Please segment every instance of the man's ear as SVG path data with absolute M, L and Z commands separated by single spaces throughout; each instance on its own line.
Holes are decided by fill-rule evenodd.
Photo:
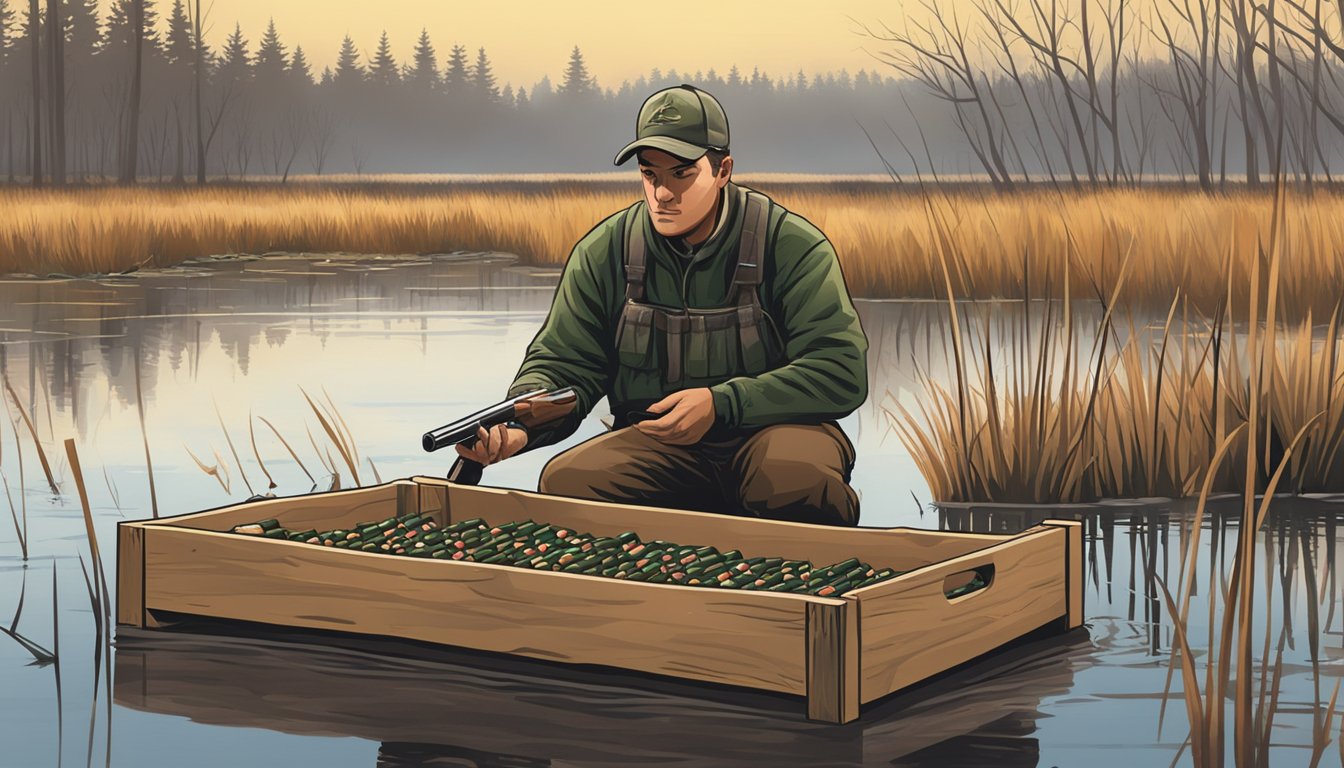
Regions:
M 730 177 L 733 169 L 733 159 L 731 155 L 724 157 L 721 163 L 718 176 L 716 178 L 718 185 L 722 186 L 726 184 Z

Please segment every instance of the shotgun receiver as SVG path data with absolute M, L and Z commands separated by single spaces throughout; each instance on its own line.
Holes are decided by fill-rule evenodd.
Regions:
M 422 440 L 423 449 L 429 453 L 451 445 L 475 442 L 479 428 L 489 429 L 500 424 L 517 422 L 528 428 L 544 425 L 568 415 L 577 406 L 577 396 L 572 388 L 566 387 L 552 392 L 540 389 L 513 397 L 424 434 Z M 459 456 L 448 475 L 448 480 L 466 484 L 478 484 L 484 467 L 478 463 Z

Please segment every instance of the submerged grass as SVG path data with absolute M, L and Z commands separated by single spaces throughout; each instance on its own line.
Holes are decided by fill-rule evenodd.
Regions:
M 851 291 L 859 296 L 943 298 L 945 283 L 938 252 L 948 246 L 959 254 L 962 266 L 951 275 L 960 298 L 1023 297 L 1026 286 L 1050 286 L 1054 296 L 1088 294 L 1096 284 L 1107 294 L 1118 281 L 1123 254 L 1131 253 L 1131 275 L 1118 298 L 1122 306 L 1165 307 L 1177 291 L 1208 314 L 1225 296 L 1224 267 L 1237 287 L 1237 306 L 1243 307 L 1256 244 L 1268 235 L 1270 192 L 1244 189 L 1211 196 L 1168 188 L 1055 192 L 1041 187 L 1006 194 L 971 185 L 946 191 L 946 226 L 936 234 L 928 228 L 925 196 L 918 188 L 882 183 L 793 183 L 762 179 L 757 186 L 821 228 L 835 244 Z M 215 254 L 285 252 L 413 253 L 501 250 L 541 265 L 560 264 L 592 225 L 640 198 L 638 179 L 625 182 L 498 183 L 277 185 L 56 189 L 0 188 L 0 272 L 71 273 L 117 272 L 143 265 L 164 265 Z M 1282 296 L 1289 312 L 1328 314 L 1344 288 L 1344 263 L 1337 258 L 1337 243 L 1344 239 L 1344 194 L 1321 188 L 1301 195 L 1281 225 L 1293 245 L 1280 274 Z M 1021 273 L 1021 253 L 1034 254 L 1026 276 Z

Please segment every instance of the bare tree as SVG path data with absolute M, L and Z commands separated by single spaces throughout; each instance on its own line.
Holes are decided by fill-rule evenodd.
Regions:
M 356 171 L 357 176 L 362 176 L 364 167 L 367 160 L 367 147 L 361 143 L 357 135 L 352 140 L 351 148 L 352 154 L 352 158 Z
M 139 128 L 143 65 L 144 21 L 144 0 L 131 0 L 130 5 L 133 40 L 132 69 L 126 131 L 124 139 L 124 154 L 119 182 L 133 185 L 136 181 L 138 170 Z
M 931 23 L 927 25 L 907 20 L 906 30 L 898 32 L 885 25 L 881 34 L 865 27 L 868 35 L 880 41 L 895 44 L 895 49 L 879 53 L 879 57 L 888 65 L 923 85 L 936 97 L 952 105 L 957 125 L 995 188 L 1001 190 L 1013 189 L 1015 183 L 1003 156 L 1002 145 L 1004 126 L 992 117 L 987 93 L 991 88 L 989 80 L 973 61 L 968 51 L 971 45 L 969 32 L 959 19 L 954 8 L 950 20 L 944 13 L 944 8 L 931 0 L 921 0 L 921 4 L 931 15 Z
M 32 101 L 30 161 L 30 168 L 33 187 L 41 187 L 43 182 L 41 128 L 41 105 L 39 31 L 39 0 L 29 0 L 29 31 L 28 40 L 31 52 Z
M 52 183 L 56 186 L 64 186 L 66 179 L 65 89 L 64 78 L 64 25 L 62 19 L 59 0 L 48 0 L 47 7 L 48 39 L 48 103 L 51 111 L 50 140 Z
M 1012 45 L 1013 40 L 1007 33 L 1007 26 L 997 12 L 998 8 L 989 2 L 978 1 L 975 6 L 988 25 L 998 49 L 993 55 L 994 62 L 1020 95 L 1023 107 L 1027 112 L 1036 140 L 1033 148 L 1040 164 L 1044 168 L 1052 183 L 1058 186 L 1058 180 L 1042 130 L 1040 120 L 1033 104 L 1033 99 L 1028 93 Z M 1024 167 L 1023 172 L 1024 181 L 1031 180 Z
M 302 147 L 306 121 L 303 116 L 294 110 L 290 110 L 287 114 L 285 125 L 288 144 L 288 155 L 285 162 L 281 179 L 281 183 L 286 183 L 294 162 Z
M 202 85 L 204 64 L 203 57 L 203 42 L 202 17 L 200 5 L 201 0 L 192 3 L 187 1 L 192 8 L 193 20 L 191 28 L 193 47 L 193 64 L 192 68 L 195 136 L 196 142 L 196 180 L 199 185 L 206 184 L 206 160 L 209 141 L 205 136 L 202 100 Z M 213 119 L 210 131 L 211 140 L 218 125 L 218 114 Z M 227 92 L 218 112 L 221 116 L 228 99 Z
M 1079 102 L 1087 98 L 1076 92 L 1072 77 L 1081 74 L 1094 85 L 1089 95 L 1095 95 L 1095 68 L 1081 65 L 1076 57 L 1065 50 L 1065 38 L 1072 23 L 1067 14 L 1067 9 L 1061 9 L 1058 0 L 1027 0 L 1030 11 L 1026 16 L 1032 24 L 1030 31 L 1022 21 L 1023 15 L 1014 7 L 1009 6 L 1002 0 L 994 0 L 1002 17 L 1012 28 L 1019 38 L 1029 46 L 1035 60 L 1047 77 L 1053 77 L 1058 84 L 1058 90 L 1068 115 L 1070 125 L 1081 149 L 1085 169 L 1090 184 L 1097 185 L 1099 178 L 1096 141 L 1090 142 Z M 1089 26 L 1086 22 L 1086 10 L 1090 0 L 1082 0 L 1084 21 L 1081 25 L 1087 50 L 1086 58 L 1093 59 Z M 1088 103 L 1095 103 L 1096 99 L 1089 99 Z M 1090 68 L 1092 77 L 1087 77 Z
M 323 171 L 324 164 L 333 142 L 334 122 L 330 113 L 325 110 L 314 111 L 312 116 L 313 140 L 310 145 L 315 173 L 320 176 Z
M 1160 41 L 1166 49 L 1171 66 L 1170 72 L 1174 90 L 1156 82 L 1150 84 L 1160 95 L 1178 103 L 1185 124 L 1186 152 L 1192 162 L 1200 188 L 1207 191 L 1212 189 L 1212 149 L 1216 118 L 1216 80 L 1219 69 L 1221 36 L 1223 23 L 1221 3 L 1217 0 L 1167 0 L 1173 21 L 1183 26 L 1182 30 L 1174 31 L 1165 14 L 1155 13 L 1161 32 Z M 1192 51 L 1181 42 L 1183 34 L 1188 35 L 1193 45 Z M 1164 113 L 1177 125 L 1176 118 L 1163 106 Z

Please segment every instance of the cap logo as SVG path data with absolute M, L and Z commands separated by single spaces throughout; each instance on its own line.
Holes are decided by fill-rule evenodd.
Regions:
M 670 97 L 665 97 L 663 102 L 654 112 L 649 118 L 647 122 L 648 125 L 660 125 L 673 124 L 681 121 L 682 117 L 681 113 L 677 110 Z

